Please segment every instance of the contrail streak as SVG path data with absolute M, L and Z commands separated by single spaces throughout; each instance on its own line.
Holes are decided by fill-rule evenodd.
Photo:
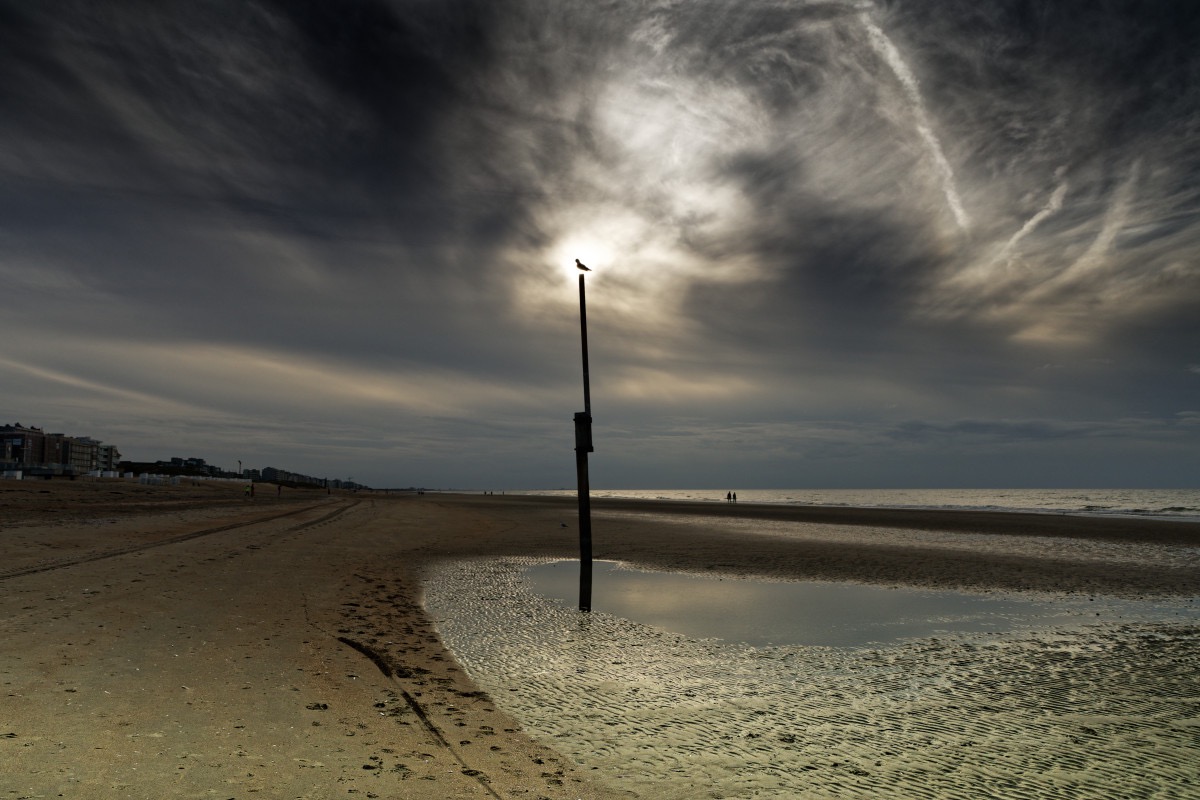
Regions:
M 859 17 L 867 32 L 870 45 L 886 62 L 903 86 L 916 120 L 917 129 L 933 159 L 940 177 L 943 193 L 959 227 L 965 231 L 971 224 L 957 191 L 953 171 L 932 128 L 920 91 L 918 81 L 893 43 L 871 18 L 867 12 L 862 12 Z
M 1039 225 L 1045 219 L 1061 209 L 1069 184 L 1064 180 L 1055 190 L 1044 207 L 1030 218 L 1005 244 L 993 263 L 998 264 L 1008 259 L 1016 245 Z
M 1068 267 L 1043 284 L 1036 296 L 1040 296 L 1048 292 L 1055 291 L 1093 270 L 1100 269 L 1122 229 L 1127 224 L 1135 186 L 1140 173 L 1140 160 L 1134 162 L 1129 173 L 1114 193 L 1111 204 L 1104 217 L 1100 231 L 1087 250 Z
M 1084 254 L 1065 271 L 1065 275 L 1072 275 L 1094 266 L 1110 251 L 1118 235 L 1127 222 L 1134 188 L 1140 174 L 1140 160 L 1134 162 L 1128 175 L 1115 192 L 1112 204 L 1105 215 L 1100 232 Z

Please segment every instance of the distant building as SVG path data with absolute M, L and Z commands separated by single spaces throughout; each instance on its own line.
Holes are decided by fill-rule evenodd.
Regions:
M 82 475 L 101 469 L 113 469 L 120 458 L 119 452 L 113 445 L 106 445 L 90 437 L 73 437 L 60 433 L 46 433 L 43 429 L 23 426 L 18 424 L 0 426 L 0 469 L 24 471 L 36 475 Z
M 31 467 L 40 466 L 45 462 L 45 434 L 41 429 L 24 427 L 18 423 L 0 427 L 0 438 L 3 442 L 3 463 L 6 469 L 27 469 Z
M 120 461 L 117 467 L 119 471 L 125 472 L 201 477 L 238 478 L 237 474 L 233 472 L 227 472 L 215 465 L 208 464 L 204 458 L 193 458 L 172 457 L 168 460 L 160 460 L 153 462 Z
M 261 481 L 293 486 L 309 486 L 324 487 L 326 483 L 325 479 L 295 473 L 272 467 L 264 467 L 261 472 Z
M 100 442 L 89 437 L 64 437 L 70 470 L 73 474 L 85 474 L 98 470 Z
M 117 471 L 119 467 L 121 459 L 121 455 L 115 445 L 100 444 L 98 450 L 98 469 L 105 471 Z
M 69 437 L 62 434 L 46 434 L 44 441 L 44 452 L 42 465 L 56 474 L 61 474 L 70 471 L 71 458 Z

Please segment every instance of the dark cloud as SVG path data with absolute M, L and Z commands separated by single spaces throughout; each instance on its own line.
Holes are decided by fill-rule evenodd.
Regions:
M 54 428 L 109 426 L 154 458 L 177 437 L 200 445 L 196 425 L 238 432 L 213 440 L 210 461 L 244 446 L 305 462 L 282 466 L 319 474 L 322 462 L 361 463 L 377 483 L 428 468 L 426 484 L 515 474 L 543 486 L 570 482 L 570 412 L 580 400 L 573 258 L 593 264 L 589 293 L 597 415 L 621 449 L 596 469 L 611 483 L 717 481 L 729 464 L 770 484 L 817 481 L 822 458 L 845 485 L 953 477 L 970 470 L 970 447 L 991 448 L 976 482 L 1003 483 L 1026 459 L 1067 471 L 1130 452 L 1130 480 L 1173 482 L 1183 462 L 1168 440 L 1194 442 L 1195 428 L 1177 421 L 1200 408 L 1195 367 L 1200 288 L 1196 137 L 1200 134 L 1200 12 L 1183 2 L 868 2 L 628 3 L 373 0 L 99 4 L 82 0 L 3 1 L 0 17 L 0 335 L 19 344 L 0 360 L 3 384 Z M 484 450 L 502 467 L 462 468 Z M 130 415 L 155 421 L 150 431 L 127 427 Z

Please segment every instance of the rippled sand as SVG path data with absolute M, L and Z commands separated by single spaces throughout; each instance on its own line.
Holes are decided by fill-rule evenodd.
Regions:
M 992 796 L 1019 798 L 1200 797 L 1200 630 L 1188 600 L 1150 605 L 1138 619 L 1007 634 L 976 634 L 914 641 L 880 649 L 845 650 L 807 647 L 755 648 L 688 638 L 603 614 L 582 615 L 535 596 L 521 572 L 528 560 L 464 560 L 435 567 L 426 584 L 426 604 L 446 642 L 471 676 L 532 732 L 612 784 L 647 797 L 973 798 Z

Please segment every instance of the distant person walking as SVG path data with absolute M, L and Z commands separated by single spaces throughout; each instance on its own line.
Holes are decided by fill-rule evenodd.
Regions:
M 732 492 L 727 491 L 726 500 L 728 502 L 732 502 L 733 500 L 733 496 Z
M 737 493 L 733 491 L 732 496 L 732 502 L 736 503 L 737 501 Z

